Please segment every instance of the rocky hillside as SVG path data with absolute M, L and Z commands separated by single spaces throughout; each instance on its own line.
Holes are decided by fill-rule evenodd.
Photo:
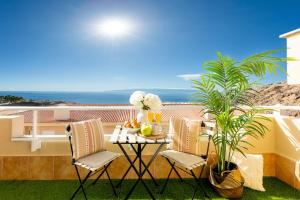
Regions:
M 281 82 L 283 83 L 276 83 L 263 86 L 258 89 L 262 95 L 259 101 L 258 100 L 258 105 L 274 105 L 278 104 L 285 105 L 300 105 L 300 85 L 289 85 L 285 82 Z

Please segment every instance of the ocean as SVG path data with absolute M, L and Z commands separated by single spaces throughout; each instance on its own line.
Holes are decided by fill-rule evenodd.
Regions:
M 39 100 L 60 101 L 71 102 L 85 104 L 128 104 L 130 95 L 136 90 L 111 90 L 113 91 L 93 92 L 59 92 L 37 91 L 0 91 L 0 96 L 8 95 L 19 96 L 29 100 Z M 196 91 L 195 90 L 181 89 L 138 89 L 146 92 L 150 92 L 159 95 L 163 102 L 192 102 L 196 99 L 193 99 L 193 95 Z

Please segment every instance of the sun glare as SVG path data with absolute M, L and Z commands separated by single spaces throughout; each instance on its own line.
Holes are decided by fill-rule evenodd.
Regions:
M 123 19 L 116 18 L 112 18 L 110 19 L 106 19 L 100 22 L 97 29 L 98 29 L 99 34 L 100 34 L 105 37 L 107 37 L 113 39 L 120 38 L 131 34 L 133 26 L 132 23 L 127 20 Z

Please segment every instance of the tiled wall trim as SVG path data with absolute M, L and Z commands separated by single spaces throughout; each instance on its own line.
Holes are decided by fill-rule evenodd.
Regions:
M 58 180 L 75 179 L 76 175 L 75 170 L 71 163 L 71 160 L 69 156 L 7 156 L 3 157 L 0 157 L 0 180 Z M 294 187 L 300 190 L 300 183 L 294 174 L 295 168 L 295 162 L 279 155 L 271 153 L 267 153 L 263 154 L 264 158 L 264 176 L 274 176 Z M 153 163 L 150 168 L 151 173 L 157 178 L 166 178 L 167 175 L 170 169 L 168 164 L 160 155 Z M 109 169 L 110 174 L 113 179 L 119 179 L 125 172 L 129 166 L 129 165 L 124 155 L 113 162 Z M 132 169 L 126 178 L 133 179 L 138 178 Z M 143 158 L 145 162 L 150 161 L 150 156 L 147 155 Z M 81 169 L 82 176 L 86 175 L 86 170 Z M 188 177 L 188 175 L 182 172 L 182 177 Z M 176 178 L 175 174 L 172 174 L 171 178 Z M 208 167 L 205 171 L 205 175 L 207 175 Z M 212 163 L 213 159 L 210 159 L 209 163 Z M 146 173 L 146 178 L 150 178 L 149 177 Z

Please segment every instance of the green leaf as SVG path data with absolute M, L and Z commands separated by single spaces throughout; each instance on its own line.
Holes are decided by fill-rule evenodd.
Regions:
M 276 74 L 279 72 L 285 72 L 284 68 L 279 65 L 283 62 L 285 62 L 289 59 L 272 56 L 280 50 L 270 50 L 247 57 L 241 61 L 237 61 L 230 57 L 217 52 L 217 59 L 208 61 L 204 63 L 204 68 L 207 73 L 202 74 L 200 79 L 192 81 L 193 87 L 197 91 L 193 96 L 196 102 L 199 102 L 205 110 L 205 113 L 211 113 L 216 123 L 216 133 L 212 137 L 213 142 L 218 156 L 218 163 L 221 164 L 228 158 L 227 153 L 237 151 L 244 155 L 243 151 L 249 146 L 254 146 L 244 138 L 251 137 L 258 139 L 266 134 L 267 130 L 266 122 L 271 120 L 267 117 L 260 114 L 269 110 L 259 108 L 255 106 L 256 102 L 260 95 L 258 91 L 254 89 L 259 81 L 262 80 L 267 73 Z M 221 170 L 225 170 L 225 166 L 224 165 L 217 167 Z

